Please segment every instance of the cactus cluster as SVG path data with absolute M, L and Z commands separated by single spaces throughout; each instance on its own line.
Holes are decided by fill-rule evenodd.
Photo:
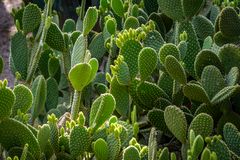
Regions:
M 240 31 L 239 6 L 238 1 L 202 0 L 195 1 L 187 0 L 100 0 L 100 7 L 90 7 L 85 10 L 85 0 L 76 11 L 79 17 L 76 21 L 68 19 L 61 25 L 57 14 L 52 8 L 54 0 L 46 0 L 44 9 L 40 9 L 37 5 L 30 3 L 11 11 L 17 30 L 11 39 L 10 54 L 10 67 L 15 77 L 14 86 L 8 86 L 7 80 L 0 81 L 0 159 L 16 160 L 53 159 L 76 160 L 74 159 L 121 160 L 223 160 L 240 159 L 240 47 Z M 4 67 L 4 62 L 0 56 L 0 75 Z

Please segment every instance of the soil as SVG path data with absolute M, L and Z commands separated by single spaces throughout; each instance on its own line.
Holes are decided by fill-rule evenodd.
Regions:
M 10 14 L 12 8 L 16 8 L 20 6 L 21 5 L 21 1 L 19 0 L 0 0 L 0 54 L 3 58 L 4 62 L 4 70 L 2 74 L 0 76 L 0 80 L 7 79 L 10 87 L 12 87 L 14 83 L 14 78 L 12 73 L 9 67 L 9 56 L 10 40 L 11 36 L 16 32 L 16 29 L 13 24 L 13 19 Z

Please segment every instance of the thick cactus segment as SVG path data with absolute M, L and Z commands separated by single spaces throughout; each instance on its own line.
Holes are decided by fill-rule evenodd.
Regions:
M 143 48 L 139 54 L 138 61 L 139 70 L 141 79 L 143 81 L 147 80 L 152 73 L 155 69 L 157 65 L 157 54 L 154 49 L 146 47 L 147 48 Z
M 239 69 L 240 65 L 240 48 L 238 46 L 231 44 L 226 44 L 228 45 L 224 45 L 220 50 L 219 53 L 219 57 L 224 67 L 226 73 L 228 73 L 231 69 L 232 67 L 236 67 L 236 65 Z
M 182 3 L 185 17 L 190 18 L 197 14 L 201 9 L 203 6 L 205 2 L 205 0 L 182 0 Z
M 224 36 L 231 37 L 235 37 L 240 35 L 240 20 L 237 13 L 234 9 L 235 8 L 227 7 L 223 9 L 220 14 L 219 25 L 220 30 L 223 34 Z
M 41 22 L 41 11 L 39 7 L 35 4 L 31 4 L 31 3 L 27 5 L 24 10 L 22 20 L 23 30 L 25 34 L 26 34 L 33 31 L 38 27 Z
M 69 75 L 69 79 L 74 89 L 78 91 L 82 91 L 84 87 L 88 84 L 89 78 L 91 74 L 91 71 L 92 69 L 90 65 L 86 63 L 81 63 L 76 65 L 70 70 Z
M 124 60 L 128 65 L 131 77 L 132 78 L 133 78 L 137 75 L 138 71 L 138 57 L 140 52 L 142 48 L 141 44 L 137 41 L 133 40 L 129 40 L 125 42 L 121 49 L 121 53 L 120 53 L 124 58 Z
M 96 8 L 97 7 L 89 7 L 84 18 L 83 23 L 83 35 L 85 36 L 92 30 L 96 23 L 98 19 L 98 12 Z
M 112 94 L 116 101 L 116 110 L 119 114 L 123 116 L 127 116 L 127 115 L 129 108 L 129 99 L 128 88 L 125 86 L 120 85 L 118 82 L 116 77 L 114 77 L 111 82 L 110 89 L 110 93 Z
M 185 21 L 187 22 L 181 22 L 179 25 L 178 33 L 180 34 L 186 31 L 188 39 L 187 40 L 188 45 L 187 46 L 187 50 L 186 55 L 183 60 L 183 61 L 185 64 L 186 68 L 188 72 L 191 76 L 195 77 L 194 65 L 195 59 L 200 50 L 200 47 L 199 42 L 198 42 L 196 33 L 191 22 Z
M 232 86 L 237 84 L 239 80 L 240 76 L 239 68 L 237 67 L 233 67 L 229 72 L 227 76 L 226 77 L 226 82 L 228 86 Z
M 166 44 L 165 44 L 160 48 L 159 52 L 160 62 L 163 64 L 165 64 L 165 60 L 168 55 L 172 55 L 173 56 L 178 60 L 180 60 L 180 52 L 178 48 L 174 44 L 168 43 Z
M 52 23 L 51 24 L 49 28 L 47 33 L 46 40 L 45 42 L 53 49 L 57 50 L 58 51 L 64 51 L 65 45 L 64 39 L 63 35 L 61 31 L 57 25 L 58 24 Z
M 114 97 L 111 94 L 107 93 L 105 94 L 103 94 L 99 97 L 93 102 L 90 114 L 90 119 L 89 124 L 92 128 L 96 129 L 100 127 L 106 120 L 110 118 L 115 108 L 116 104 Z
M 87 47 L 86 44 L 86 40 L 83 35 L 82 33 L 77 39 L 74 45 L 71 57 L 71 67 L 72 67 L 79 63 L 83 63 L 84 61 L 85 56 Z
M 7 81 L 2 82 L 1 80 L 0 82 L 0 121 L 6 118 L 10 117 L 12 110 L 12 108 L 15 102 L 15 98 L 16 99 L 14 94 L 13 91 L 6 86 L 7 85 Z
M 149 82 L 145 82 L 141 84 L 137 87 L 137 93 L 139 100 L 140 98 L 141 103 L 143 103 L 149 110 L 153 108 L 155 105 L 156 100 L 161 97 L 164 98 L 169 99 L 168 95 L 160 88 L 155 84 Z
M 217 67 L 221 72 L 222 74 L 226 73 L 224 71 L 224 69 L 219 58 L 218 58 L 217 54 L 216 54 L 210 50 L 203 50 L 201 51 L 200 51 L 196 57 L 195 64 L 194 62 L 194 67 L 196 75 L 197 76 L 200 78 L 202 74 L 203 69 L 207 66 L 209 65 L 213 65 Z
M 104 42 L 103 33 L 98 33 L 93 39 L 89 45 L 89 51 L 90 51 L 93 58 L 97 58 L 98 60 L 102 58 L 106 52 L 106 47 L 105 49 Z
M 128 29 L 133 28 L 131 29 L 136 29 L 140 26 L 139 22 L 137 18 L 132 16 L 129 16 L 126 20 L 124 24 L 124 29 Z
M 18 146 L 23 148 L 25 144 L 29 144 L 28 151 L 37 159 L 41 158 L 40 157 L 40 147 L 37 141 L 37 140 L 33 134 L 28 128 L 28 127 L 23 124 L 20 122 L 13 119 L 7 119 L 5 120 L 0 122 L 0 142 L 3 147 L 7 150 L 11 149 L 10 148 Z
M 182 66 L 174 56 L 170 55 L 166 57 L 165 62 L 165 67 L 169 75 L 175 80 L 179 83 L 185 85 L 187 82 L 187 78 L 184 68 Z
M 26 37 L 20 32 L 18 32 L 12 37 L 11 42 L 11 47 L 10 60 L 10 64 L 12 68 L 12 72 L 14 72 L 13 74 L 15 74 L 15 72 L 18 72 L 20 73 L 22 78 L 25 79 L 27 75 L 28 64 L 29 58 L 27 43 Z
M 198 37 L 202 40 L 203 40 L 209 36 L 213 36 L 214 32 L 214 27 L 211 21 L 205 17 L 201 15 L 194 17 L 192 23 L 193 21 L 194 28 Z M 194 4 L 193 6 L 195 6 Z
M 108 134 L 107 140 L 109 153 L 108 151 L 109 155 L 108 156 L 108 160 L 114 160 L 118 158 L 119 154 L 121 148 L 120 148 L 121 146 L 119 137 L 116 137 L 112 132 L 109 136 Z
M 187 128 L 187 121 L 183 111 L 179 108 L 175 106 L 169 106 L 165 109 L 164 114 L 164 118 L 167 126 L 174 136 L 183 144 L 186 142 Z
M 63 32 L 67 32 L 70 33 L 75 31 L 76 29 L 76 25 L 74 20 L 72 19 L 68 19 L 64 22 L 63 29 L 62 28 Z
M 124 8 L 123 1 L 121 0 L 113 0 L 115 1 L 111 1 L 111 7 L 115 14 L 116 14 L 120 17 L 123 17 L 124 15 Z
M 240 92 L 240 86 L 238 85 L 234 86 L 231 86 L 225 87 L 221 90 L 211 99 L 211 103 L 215 105 L 218 104 L 219 104 L 224 101 L 230 98 L 235 95 L 235 94 Z
M 202 73 L 201 80 L 202 85 L 205 90 L 207 93 L 210 99 L 214 97 L 218 92 L 226 86 L 225 81 L 225 80 L 222 75 L 220 71 L 217 67 L 210 65 L 205 67 Z
M 163 38 L 159 32 L 154 30 L 155 31 L 152 31 L 148 33 L 147 33 L 146 37 L 143 41 L 144 45 L 143 43 L 144 47 L 150 47 L 154 49 L 155 49 L 156 52 L 158 52 L 162 45 L 165 43 Z
M 133 146 L 131 146 L 127 147 L 125 150 L 124 148 L 123 155 L 123 160 L 134 160 L 132 159 L 136 160 L 140 160 L 141 159 L 140 156 L 139 152 L 137 148 Z
M 199 156 L 203 149 L 204 145 L 204 141 L 202 136 L 200 135 L 198 135 L 194 140 L 190 150 L 191 155 L 193 159 L 198 159 Z
M 95 155 L 96 159 L 99 160 L 108 160 L 108 153 L 109 155 L 108 151 L 109 153 L 108 149 L 108 145 L 106 141 L 104 139 L 100 138 L 95 142 L 92 144 L 94 144 L 93 148 Z
M 51 55 L 48 61 L 48 72 L 51 77 L 54 77 L 57 73 L 59 71 L 60 67 L 59 59 L 55 56 L 53 56 Z
M 48 124 L 44 124 L 44 125 L 40 127 L 38 132 L 37 137 L 40 148 L 42 152 L 45 151 L 45 147 L 46 149 L 48 142 L 49 144 L 50 134 L 50 128 Z
M 193 130 L 195 134 L 196 135 L 200 135 L 204 138 L 208 136 L 212 133 L 213 127 L 214 123 L 213 125 L 213 120 L 211 116 L 205 113 L 201 113 L 199 114 L 194 118 L 189 127 L 189 133 L 191 129 L 192 130 Z
M 169 17 L 174 20 L 180 21 L 184 19 L 184 16 L 182 4 L 182 0 L 167 0 L 169 1 L 163 0 L 158 0 L 159 8 L 160 6 L 161 11 Z
M 34 81 L 32 87 L 32 92 L 34 99 L 32 106 L 32 119 L 33 121 L 37 118 L 40 113 L 44 108 L 47 94 L 47 87 L 46 82 L 43 76 L 41 75 L 39 75 Z
M 210 100 L 206 92 L 200 85 L 196 84 L 186 84 L 188 85 L 184 86 L 183 91 L 184 95 L 190 99 L 193 100 L 200 102 L 205 102 L 203 103 L 209 104 L 210 102 Z
M 240 145 L 240 133 L 236 127 L 235 125 L 234 127 L 234 125 L 230 123 L 227 123 L 224 125 L 223 132 L 224 139 L 230 150 L 232 151 L 239 156 L 240 156 L 240 149 L 239 151 Z
M 157 136 L 156 128 L 152 127 L 150 133 L 148 141 L 148 160 L 155 160 L 157 155 L 156 153 L 157 151 L 157 139 L 156 134 Z
M 75 126 L 72 130 L 70 134 L 70 141 L 69 143 L 71 156 L 75 158 L 81 155 L 83 155 L 83 154 L 88 148 L 90 144 L 90 137 L 87 130 L 84 126 Z
M 158 86 L 164 90 L 168 95 L 170 97 L 172 96 L 173 90 L 173 83 L 174 83 L 172 78 L 166 73 L 165 72 L 161 72 L 160 75 L 160 77 L 158 82 Z
M 16 100 L 13 107 L 12 112 L 12 114 L 14 117 L 17 113 L 18 109 L 23 113 L 27 113 L 27 112 L 30 108 L 32 106 L 33 100 L 33 96 L 31 90 L 27 87 L 24 85 L 20 84 L 16 86 L 15 86 L 13 90 L 15 97 L 16 95 Z
M 58 84 L 56 80 L 54 78 L 50 77 L 51 78 L 48 78 L 46 82 L 47 86 L 47 90 L 46 105 L 45 107 L 47 111 L 48 111 L 54 108 L 57 108 L 58 102 Z

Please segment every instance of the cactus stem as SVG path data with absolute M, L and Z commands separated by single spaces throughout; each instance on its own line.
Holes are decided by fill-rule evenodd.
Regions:
M 72 104 L 71 109 L 71 116 L 73 120 L 77 120 L 77 118 L 80 106 L 81 100 L 81 94 L 82 92 L 81 91 L 77 91 L 75 90 Z

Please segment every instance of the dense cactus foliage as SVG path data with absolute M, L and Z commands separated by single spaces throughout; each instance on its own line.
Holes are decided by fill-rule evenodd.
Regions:
M 8 86 L 7 80 L 0 81 L 0 159 L 16 160 L 35 159 L 57 159 L 72 160 L 77 159 L 118 160 L 174 160 L 178 159 L 189 160 L 231 160 L 240 159 L 240 50 L 240 31 L 239 6 L 238 1 L 202 0 L 193 1 L 187 0 L 100 0 L 100 6 L 84 9 L 86 0 L 82 0 L 82 5 L 75 11 L 80 15 L 78 20 L 67 19 L 64 24 L 60 27 L 58 16 L 52 9 L 53 0 L 46 0 L 44 10 L 31 3 L 18 9 L 14 9 L 12 14 L 18 31 L 11 38 L 10 68 L 15 76 L 15 83 L 12 88 Z M 4 62 L 0 56 L 0 75 L 4 67 Z

